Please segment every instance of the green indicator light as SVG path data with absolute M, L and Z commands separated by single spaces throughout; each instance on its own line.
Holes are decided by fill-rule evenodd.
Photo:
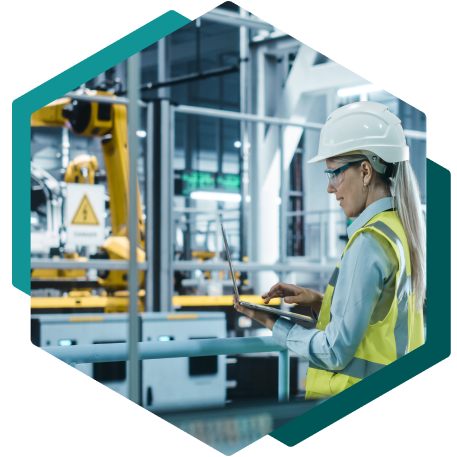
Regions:
M 217 182 L 219 185 L 219 187 L 228 191 L 239 192 L 240 188 L 240 177 L 237 175 L 225 175 L 217 178 Z
M 208 189 L 215 189 L 215 180 L 210 172 L 203 172 L 193 171 L 189 174 L 183 173 L 181 178 L 185 185 L 183 186 L 182 195 L 188 195 L 195 190 Z

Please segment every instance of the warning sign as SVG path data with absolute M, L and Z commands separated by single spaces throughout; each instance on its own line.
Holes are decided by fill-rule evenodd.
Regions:
M 86 194 L 84 194 L 83 198 L 78 208 L 72 221 L 72 224 L 85 225 L 99 225 L 99 222 L 94 211 Z
M 70 183 L 67 186 L 67 196 L 65 204 L 67 244 L 78 246 L 102 246 L 105 239 L 105 187 L 102 185 L 74 184 Z

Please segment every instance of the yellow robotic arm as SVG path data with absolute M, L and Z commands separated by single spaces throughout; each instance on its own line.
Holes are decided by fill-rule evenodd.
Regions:
M 67 119 L 64 117 L 62 112 L 65 106 L 69 105 L 71 102 L 71 98 L 62 98 L 55 101 L 49 104 L 37 111 L 32 114 L 31 119 L 31 127 L 66 127 L 71 129 L 71 125 L 69 124 Z
M 129 175 L 129 163 L 127 117 L 127 109 L 125 105 L 85 100 L 73 100 L 69 98 L 62 98 L 51 103 L 32 114 L 31 119 L 31 125 L 38 127 L 66 127 L 78 135 L 101 138 L 102 147 L 106 169 L 108 193 L 110 197 L 110 206 L 112 234 L 104 243 L 103 250 L 109 258 L 128 258 L 128 249 L 125 249 L 128 235 L 128 219 L 129 197 L 128 187 Z M 86 183 L 93 184 L 98 165 L 95 156 L 82 155 L 70 162 L 63 179 L 67 182 Z M 138 183 L 137 184 L 137 218 L 138 260 L 144 261 L 145 237 L 145 230 Z M 127 287 L 126 271 L 112 271 L 100 280 L 101 284 L 109 289 L 119 290 Z M 115 98 L 112 93 L 101 91 L 86 91 L 87 95 L 105 96 Z M 140 272 L 140 283 L 144 282 L 144 272 Z

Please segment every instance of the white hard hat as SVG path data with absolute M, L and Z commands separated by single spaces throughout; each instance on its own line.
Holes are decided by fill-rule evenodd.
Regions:
M 356 151 L 369 157 L 371 163 L 373 164 L 373 156 L 376 163 L 376 155 L 388 163 L 394 163 L 409 160 L 409 148 L 406 144 L 406 139 L 402 128 L 400 119 L 390 112 L 387 106 L 376 102 L 368 101 L 362 101 L 343 106 L 331 113 L 321 131 L 318 154 L 307 163 L 314 163 L 324 161 L 332 157 L 348 154 Z

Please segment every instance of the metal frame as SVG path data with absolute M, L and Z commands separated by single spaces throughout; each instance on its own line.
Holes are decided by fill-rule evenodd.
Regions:
M 138 404 L 140 403 L 140 377 L 138 359 L 138 345 L 140 331 L 139 327 L 137 299 L 138 295 L 137 241 L 138 235 L 137 224 L 138 226 L 137 199 L 137 158 L 139 154 L 139 139 L 136 133 L 140 125 L 140 107 L 138 103 L 140 83 L 140 54 L 136 53 L 129 57 L 127 63 L 127 89 L 129 97 L 129 101 L 127 113 L 128 121 L 129 169 L 129 199 L 128 224 L 129 252 L 128 286 L 129 294 L 129 325 L 128 340 L 129 356 L 128 385 L 129 399 Z
M 154 207 L 153 198 L 153 191 L 152 178 L 154 170 L 153 165 L 153 137 L 154 133 L 153 102 L 147 103 L 147 123 L 146 127 L 147 137 L 145 164 L 146 187 L 145 191 L 146 221 L 146 265 L 147 263 L 145 283 L 146 287 L 145 310 L 149 312 L 153 312 L 153 278 L 154 274 L 153 257 L 154 252 L 153 241 L 153 233 L 154 229 L 153 216 Z

